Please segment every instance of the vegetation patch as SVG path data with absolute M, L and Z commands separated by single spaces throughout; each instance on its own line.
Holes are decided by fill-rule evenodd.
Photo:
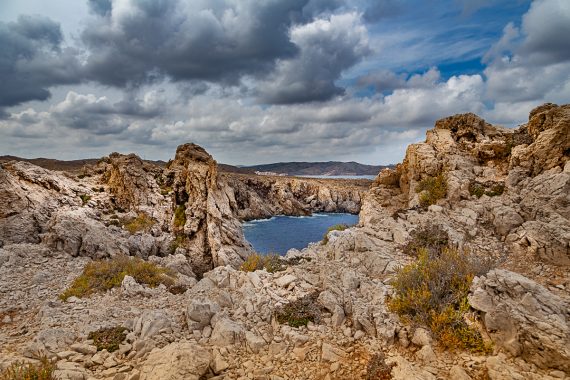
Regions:
M 81 194 L 83 195 L 79 195 L 80 198 L 82 202 L 83 207 L 84 206 L 91 200 L 91 196 L 90 196 L 86 194 Z
M 137 216 L 133 218 L 129 219 L 123 221 L 123 227 L 132 234 L 139 232 L 149 232 L 153 226 L 157 222 L 147 214 L 143 212 L 139 212 Z
M 420 181 L 416 189 L 416 193 L 420 193 L 419 198 L 420 205 L 425 208 L 431 205 L 436 204 L 439 199 L 445 198 L 447 191 L 447 182 L 445 177 L 442 173 L 434 177 L 428 177 Z
M 440 255 L 436 257 L 430 257 L 428 249 L 419 249 L 417 261 L 401 268 L 397 273 L 392 285 L 396 293 L 386 301 L 390 310 L 401 316 L 404 321 L 429 328 L 441 346 L 448 349 L 457 348 L 483 352 L 487 352 L 491 348 L 485 344 L 479 331 L 467 322 L 470 309 L 467 299 L 468 292 L 474 277 L 486 273 L 491 267 L 490 263 L 479 260 L 467 252 L 461 252 L 454 248 L 447 248 L 442 250 Z
M 485 186 L 482 184 L 476 182 L 470 183 L 469 190 L 470 194 L 479 198 L 484 195 L 490 196 L 491 197 L 495 196 L 499 196 L 503 194 L 505 187 L 504 183 L 493 183 L 489 186 Z
M 283 306 L 276 311 L 276 318 L 279 323 L 283 324 L 287 324 L 292 327 L 306 326 L 310 320 L 310 322 L 317 323 L 320 321 L 321 313 L 317 302 L 318 292 L 313 292 Z
M 265 269 L 268 273 L 273 273 L 284 270 L 282 263 L 280 255 L 276 254 L 271 254 L 263 255 L 257 254 L 253 254 L 248 256 L 244 263 L 240 266 L 240 270 L 247 272 L 252 272 L 257 270 L 261 270 Z
M 322 243 L 322 245 L 325 245 L 329 242 L 328 235 L 331 231 L 339 230 L 337 231 L 343 231 L 349 228 L 350 228 L 350 226 L 346 224 L 336 224 L 338 225 L 334 225 L 328 228 L 326 232 L 323 236 Z
M 109 352 L 113 352 L 117 350 L 119 346 L 126 338 L 126 328 L 122 327 L 113 327 L 109 328 L 103 328 L 93 332 L 89 332 L 88 339 L 92 339 L 98 351 L 105 349 Z
M 53 362 L 44 357 L 40 359 L 39 363 L 34 363 L 16 362 L 0 373 L 0 380 L 55 380 L 54 372 L 55 370 L 55 366 Z
M 59 296 L 61 300 L 66 300 L 72 296 L 80 298 L 98 292 L 104 292 L 115 287 L 120 287 L 123 280 L 126 275 L 133 277 L 138 283 L 153 287 L 163 284 L 169 287 L 174 285 L 175 276 L 172 271 L 141 259 L 131 257 L 121 256 L 113 259 L 93 261 L 86 265 L 81 275 L 76 278 L 70 286 Z
M 175 210 L 174 215 L 174 219 L 173 223 L 175 227 L 179 228 L 183 228 L 186 222 L 186 215 L 185 213 L 186 209 L 185 205 L 178 205 Z
M 427 250 L 429 257 L 431 258 L 440 256 L 441 252 L 449 246 L 450 242 L 448 233 L 440 226 L 431 224 L 412 231 L 410 234 L 410 239 L 403 248 L 403 252 L 409 256 L 418 257 L 420 251 L 424 249 Z
M 181 247 L 181 248 L 185 247 L 188 242 L 188 239 L 186 235 L 181 233 L 176 235 L 175 239 L 171 242 L 169 246 L 169 250 L 171 254 L 174 254 L 177 248 Z
M 388 380 L 392 379 L 391 371 L 393 366 L 388 365 L 385 360 L 386 359 L 384 353 L 374 353 L 368 362 L 367 367 L 366 380 Z

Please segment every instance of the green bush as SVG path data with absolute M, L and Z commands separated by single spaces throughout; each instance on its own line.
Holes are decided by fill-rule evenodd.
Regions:
M 83 194 L 79 196 L 82 202 L 82 204 L 83 206 L 87 204 L 91 199 L 91 196 L 90 196 L 86 194 Z
M 178 205 L 175 210 L 174 215 L 174 219 L 173 223 L 175 227 L 180 228 L 184 227 L 184 226 L 186 222 L 186 216 L 185 211 L 186 209 L 185 205 Z
M 109 328 L 103 328 L 88 334 L 88 339 L 92 339 L 98 351 L 105 350 L 109 352 L 113 352 L 118 349 L 120 344 L 126 339 L 126 328 L 122 327 L 113 327 Z
M 431 224 L 412 231 L 410 234 L 410 239 L 403 248 L 403 252 L 408 255 L 415 257 L 419 257 L 419 252 L 424 249 L 427 250 L 430 258 L 440 256 L 441 252 L 449 246 L 450 242 L 448 233 L 439 225 L 431 225 Z
M 420 181 L 416 189 L 416 193 L 420 193 L 419 198 L 420 206 L 426 208 L 431 205 L 436 204 L 439 199 L 445 198 L 447 191 L 447 182 L 445 177 L 442 173 L 434 177 L 428 177 Z
M 505 187 L 504 183 L 494 183 L 491 185 L 486 185 L 490 188 L 488 190 L 484 185 L 474 182 L 470 184 L 469 190 L 470 194 L 475 196 L 479 198 L 484 195 L 491 197 L 495 196 L 499 196 L 503 194 Z
M 283 324 L 287 324 L 292 327 L 306 326 L 309 321 L 317 324 L 320 320 L 321 313 L 317 302 L 318 292 L 314 292 L 289 303 L 276 310 L 276 318 L 279 323 Z
M 277 254 L 260 255 L 258 254 L 250 254 L 242 264 L 239 269 L 246 272 L 252 272 L 257 270 L 261 270 L 265 269 L 268 273 L 273 273 L 284 270 L 281 261 L 281 257 Z
M 440 345 L 445 348 L 454 348 L 469 349 L 475 351 L 487 351 L 489 348 L 484 342 L 479 331 L 467 324 L 466 317 L 470 308 L 467 299 L 468 292 L 474 277 L 486 273 L 490 268 L 489 263 L 477 259 L 466 252 L 461 252 L 453 248 L 443 249 L 438 257 L 431 257 L 426 249 L 420 249 L 418 259 L 414 262 L 401 268 L 397 273 L 392 283 L 396 293 L 387 300 L 388 308 L 402 317 L 404 321 L 429 328 L 432 332 Z
M 149 232 L 153 226 L 157 222 L 147 214 L 143 212 L 139 212 L 137 216 L 133 218 L 129 219 L 123 221 L 123 227 L 132 234 L 134 234 L 141 231 L 145 232 Z
M 167 287 L 174 285 L 175 276 L 170 270 L 138 258 L 120 256 L 113 259 L 107 260 L 92 261 L 86 265 L 83 271 L 63 293 L 59 296 L 61 300 L 66 300 L 72 296 L 80 298 L 98 292 L 103 292 L 111 289 L 115 287 L 120 287 L 123 280 L 126 275 L 133 277 L 138 283 L 145 284 L 152 288 L 164 283 Z
M 338 225 L 334 225 L 328 228 L 326 232 L 323 236 L 322 243 L 322 245 L 326 245 L 327 244 L 329 240 L 328 238 L 328 234 L 332 231 L 336 230 L 341 231 L 343 231 L 351 227 L 346 224 L 336 224 Z
M 18 362 L 11 365 L 6 369 L 0 373 L 0 380 L 55 380 L 54 372 L 55 370 L 55 365 L 51 361 L 44 357 L 40 359 L 39 363 L 30 363 Z

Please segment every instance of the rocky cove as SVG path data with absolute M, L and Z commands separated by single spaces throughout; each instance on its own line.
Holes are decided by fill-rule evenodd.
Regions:
M 427 134 L 425 142 L 409 145 L 403 163 L 380 172 L 374 183 L 220 173 L 216 162 L 203 148 L 193 144 L 179 145 L 174 158 L 163 168 L 131 155 L 110 154 L 81 175 L 48 170 L 19 160 L 0 165 L 0 369 L 22 360 L 32 362 L 43 356 L 53 361 L 57 379 L 434 379 L 560 379 L 570 375 L 570 105 L 545 104 L 531 111 L 528 122 L 514 130 L 493 126 L 472 113 L 441 118 Z M 491 269 L 473 279 L 468 290 L 470 324 L 489 345 L 483 352 L 443 348 L 430 327 L 410 323 L 388 305 L 395 295 L 394 280 L 400 268 L 417 259 L 406 250 L 424 228 L 443 230 L 450 245 L 493 262 Z M 254 252 L 243 236 L 241 221 L 280 215 L 305 215 L 318 211 L 360 213 L 358 226 L 329 233 L 326 242 L 286 254 L 279 271 L 244 271 L 242 265 Z M 118 286 L 83 297 L 59 297 L 91 261 L 121 257 L 137 257 L 171 272 L 173 284 L 150 286 L 126 275 Z M 117 328 L 124 333 L 114 350 L 98 348 L 93 332 Z M 311 309 L 315 317 L 303 324 L 283 323 L 283 310 L 298 305 Z

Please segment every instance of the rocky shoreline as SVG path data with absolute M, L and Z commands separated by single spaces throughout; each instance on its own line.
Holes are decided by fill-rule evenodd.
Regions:
M 23 162 L 10 162 L 0 165 L 0 370 L 19 360 L 33 361 L 43 355 L 55 361 L 57 379 L 390 379 L 570 379 L 570 105 L 546 104 L 532 111 L 527 124 L 513 130 L 492 126 L 473 114 L 457 115 L 438 121 L 423 143 L 410 145 L 402 165 L 382 171 L 369 189 L 326 182 L 218 174 L 217 164 L 207 152 L 193 144 L 181 145 L 165 169 L 150 164 L 133 155 L 113 154 L 99 161 L 85 177 L 51 171 Z M 444 230 L 453 246 L 493 261 L 495 269 L 473 280 L 469 293 L 470 310 L 484 339 L 493 344 L 490 353 L 442 349 L 428 330 L 407 323 L 387 307 L 386 300 L 394 292 L 391 282 L 400 267 L 415 260 L 403 250 L 421 228 L 435 225 Z M 243 238 L 240 221 L 278 213 L 300 214 L 319 210 L 360 212 L 359 226 L 330 233 L 327 244 L 314 244 L 302 251 L 289 251 L 286 270 L 244 272 L 238 267 L 253 251 Z M 169 269 L 176 274 L 176 286 L 184 292 L 171 292 L 166 286 L 148 287 L 126 276 L 119 287 L 85 297 L 58 298 L 90 260 L 110 258 L 121 255 L 135 256 Z M 314 308 L 320 317 L 297 327 L 280 322 L 276 315 L 291 304 Z M 119 328 L 126 333 L 116 351 L 99 350 L 90 334 L 102 328 Z

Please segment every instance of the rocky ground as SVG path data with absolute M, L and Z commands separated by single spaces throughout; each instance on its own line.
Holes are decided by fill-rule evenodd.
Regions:
M 32 360 L 43 354 L 55 360 L 59 379 L 570 379 L 570 110 L 570 106 L 543 105 L 532 112 L 528 123 L 514 131 L 495 127 L 472 114 L 458 115 L 438 121 L 423 143 L 410 145 L 403 163 L 395 169 L 382 171 L 368 192 L 359 193 L 360 221 L 357 227 L 329 233 L 328 244 L 314 244 L 301 252 L 290 250 L 285 271 L 270 273 L 265 271 L 245 272 L 236 269 L 252 250 L 241 235 L 240 218 L 244 218 L 244 199 L 262 199 L 265 190 L 244 197 L 247 184 L 236 184 L 217 173 L 216 163 L 202 148 L 189 144 L 179 147 L 175 158 L 165 169 L 145 163 L 135 156 L 112 155 L 103 159 L 82 177 L 52 172 L 24 162 L 6 162 L 0 168 L 0 369 L 18 360 Z M 456 247 L 493 260 L 495 269 L 473 281 L 468 299 L 485 339 L 493 343 L 493 351 L 486 354 L 441 349 L 428 330 L 410 325 L 388 310 L 385 298 L 393 292 L 390 283 L 398 267 L 413 260 L 402 251 L 419 228 L 439 225 Z M 164 285 L 149 289 L 127 276 L 120 287 L 83 298 L 57 298 L 89 261 L 121 254 L 137 256 L 172 269 L 185 293 L 172 294 Z M 124 326 L 126 337 L 115 352 L 98 351 L 88 334 L 101 328 Z M 304 326 L 292 327 L 276 318 L 286 307 L 301 304 L 318 312 L 318 318 Z M 300 197 L 299 187 L 270 183 L 274 206 Z M 416 191 L 427 180 L 443 175 L 445 195 L 428 203 L 431 189 Z M 357 199 L 324 195 L 317 189 L 317 199 L 307 192 L 301 203 L 318 208 L 328 201 Z

